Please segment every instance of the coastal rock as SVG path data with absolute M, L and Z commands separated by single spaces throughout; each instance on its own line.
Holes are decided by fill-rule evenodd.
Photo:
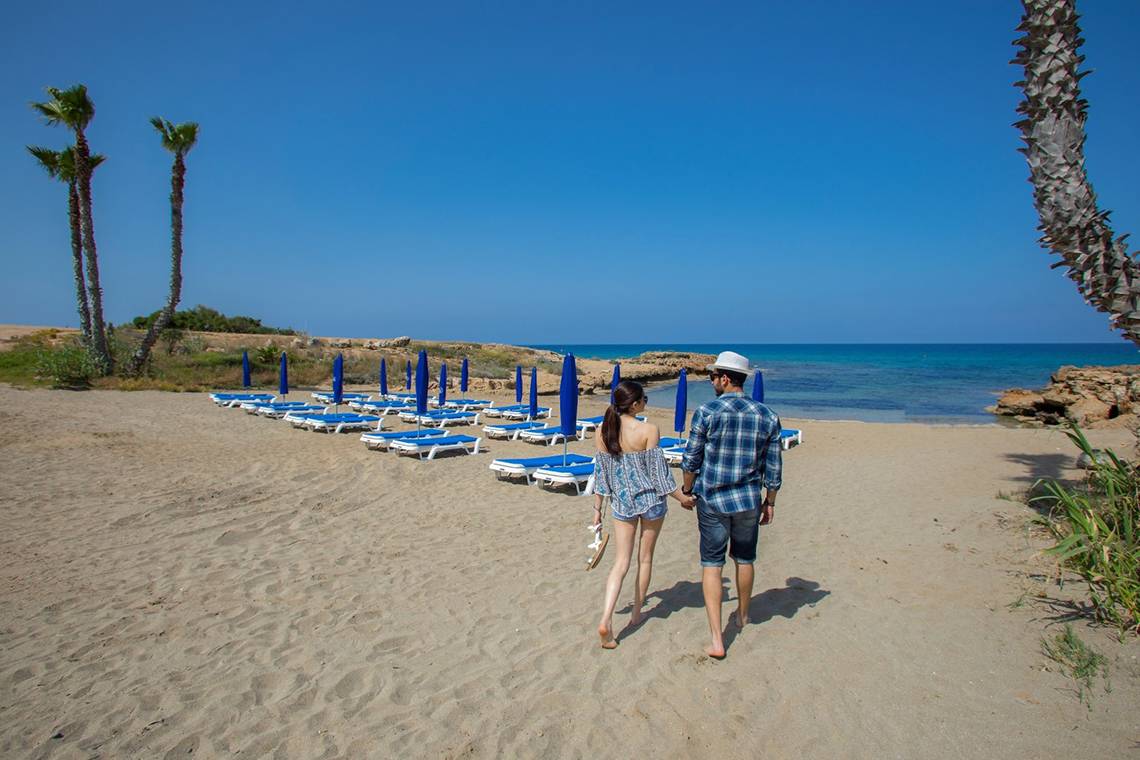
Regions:
M 1012 418 L 1019 422 L 1043 425 L 1059 425 L 1069 421 L 1085 428 L 1122 427 L 1137 430 L 1140 420 L 1140 365 L 1122 365 L 1113 367 L 1086 367 L 1064 366 L 1052 375 L 1050 384 L 1039 392 L 1022 389 L 1012 389 L 1004 393 L 993 410 L 996 415 Z
M 411 343 L 411 338 L 407 336 L 403 336 L 395 338 L 383 339 L 376 341 L 377 345 L 377 348 L 399 348 L 407 346 Z
M 351 348 L 352 344 L 350 340 L 344 339 L 333 339 L 329 341 L 328 345 L 333 348 Z
M 1025 389 L 1010 389 L 1004 393 L 993 410 L 995 414 L 1001 414 L 1009 416 L 1034 416 L 1043 401 L 1042 395 L 1037 392 Z

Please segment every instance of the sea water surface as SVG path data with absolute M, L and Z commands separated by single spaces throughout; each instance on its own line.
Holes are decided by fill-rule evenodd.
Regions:
M 874 422 L 909 422 L 969 424 L 993 423 L 997 419 L 985 410 L 1008 387 L 1041 388 L 1049 381 L 1050 375 L 1063 365 L 1103 365 L 1140 364 L 1140 351 L 1129 343 L 1083 344 L 872 344 L 812 345 L 610 344 L 542 345 L 533 347 L 572 353 L 579 357 L 612 360 L 654 350 L 714 353 L 729 349 L 743 354 L 764 374 L 765 402 L 781 415 L 794 418 L 859 420 Z M 688 379 L 688 410 L 714 396 L 706 376 L 694 375 Z M 648 393 L 651 406 L 672 408 L 676 393 L 676 383 L 654 386 Z

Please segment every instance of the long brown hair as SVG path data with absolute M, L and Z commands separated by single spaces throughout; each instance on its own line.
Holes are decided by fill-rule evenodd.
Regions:
M 614 390 L 613 402 L 606 410 L 601 430 L 604 447 L 606 451 L 615 456 L 620 456 L 622 452 L 620 444 L 621 415 L 629 412 L 631 408 L 645 397 L 643 387 L 637 382 L 630 380 L 621 380 Z

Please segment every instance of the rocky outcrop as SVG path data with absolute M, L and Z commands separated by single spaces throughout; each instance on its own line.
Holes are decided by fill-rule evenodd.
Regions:
M 703 371 L 706 366 L 715 360 L 715 355 L 680 352 L 646 352 L 636 357 L 620 359 L 622 378 L 645 383 L 666 380 L 673 380 L 677 378 L 681 369 L 686 369 L 690 372 Z M 579 362 L 579 385 L 582 392 L 588 394 L 604 391 L 608 393 L 609 386 L 612 379 L 612 362 L 585 360 Z
M 1035 425 L 1058 425 L 1068 422 L 1074 423 L 1084 428 L 1126 427 L 1136 431 L 1140 426 L 1140 365 L 1123 365 L 1112 367 L 1061 367 L 1051 378 L 1050 384 L 1041 391 L 1014 389 L 1005 392 L 991 411 L 1000 416 Z

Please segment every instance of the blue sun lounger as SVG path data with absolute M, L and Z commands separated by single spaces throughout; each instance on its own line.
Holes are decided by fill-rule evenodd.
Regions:
M 563 434 L 560 425 L 550 425 L 550 426 L 523 431 L 518 435 L 519 439 L 532 443 L 537 443 L 553 445 L 567 441 L 567 437 Z M 579 430 L 573 438 L 578 440 L 582 439 L 583 435 Z
M 525 404 L 514 404 L 497 407 L 491 406 L 482 410 L 482 414 L 486 417 L 502 417 L 505 413 L 509 412 L 529 409 L 529 405 Z
M 447 399 L 444 405 L 445 408 L 454 409 L 464 411 L 477 410 L 481 410 L 487 407 L 491 404 L 490 400 L 473 399 L 465 398 L 459 398 L 457 399 Z
M 364 429 L 379 430 L 382 425 L 382 418 L 374 415 L 344 414 L 326 414 L 322 415 L 315 415 L 305 421 L 303 425 L 310 430 L 316 432 L 333 432 L 338 433 Z
M 529 405 L 523 409 L 519 410 L 506 411 L 499 415 L 507 419 L 518 420 L 526 420 L 530 418 Z M 548 407 L 543 407 L 539 406 L 537 410 L 536 418 L 549 418 L 551 415 L 551 409 Z
M 213 402 L 220 406 L 228 407 L 240 405 L 241 403 L 251 401 L 263 401 L 268 402 L 273 401 L 275 397 L 273 394 L 261 393 L 212 393 L 208 395 Z
M 416 399 L 415 393 L 405 393 L 391 393 L 387 394 L 387 400 L 400 401 L 414 404 Z
M 390 442 L 397 439 L 410 440 L 446 436 L 448 432 L 440 428 L 426 428 L 421 430 L 380 432 L 367 432 L 362 434 L 360 440 L 365 443 L 368 448 L 374 450 L 387 448 Z
M 593 464 L 593 458 L 582 454 L 569 453 L 564 456 L 560 454 L 546 457 L 514 458 L 506 458 L 496 459 L 490 464 L 490 468 L 496 475 L 496 479 L 501 479 L 520 476 L 525 476 L 528 483 L 532 483 L 532 475 L 538 470 L 545 467 L 555 467 L 588 464 Z
M 352 413 L 291 412 L 286 413 L 283 419 L 298 428 L 305 427 L 312 429 L 317 429 L 311 424 L 315 421 L 323 428 L 327 427 L 328 423 L 348 423 L 364 419 L 374 423 L 379 421 L 380 417 L 363 415 Z
M 303 401 L 270 402 L 263 400 L 254 400 L 250 401 L 242 401 L 237 403 L 238 407 L 251 414 L 256 414 L 260 408 L 267 406 L 272 406 L 278 408 L 294 408 L 304 406 L 308 403 Z
M 418 422 L 419 424 L 443 427 L 450 425 L 477 425 L 479 421 L 479 414 L 474 412 L 458 412 L 447 410 L 440 410 L 430 411 L 422 415 L 417 415 L 414 410 L 410 412 L 400 412 L 400 419 L 406 422 Z
M 368 400 L 369 394 L 365 393 L 351 392 L 353 393 L 346 392 L 342 394 L 341 403 L 349 403 L 355 401 L 363 401 Z M 333 398 L 333 393 L 330 391 L 319 391 L 311 393 L 312 398 L 320 402 L 328 404 L 334 403 Z
M 593 431 L 599 428 L 604 419 L 604 414 L 592 417 L 580 418 L 577 422 L 577 429 L 580 435 L 588 432 Z
M 363 400 L 349 402 L 349 407 L 362 412 L 369 412 L 381 415 L 394 414 L 414 408 L 402 401 L 380 400 Z
M 264 404 L 259 406 L 254 410 L 257 415 L 273 419 L 279 419 L 291 413 L 321 413 L 326 407 L 319 405 L 302 403 L 295 405 Z
M 573 484 L 577 495 L 583 495 L 582 484 L 586 485 L 584 491 L 587 496 L 593 492 L 592 482 L 595 466 L 592 462 L 587 464 L 545 467 L 536 470 L 532 475 L 533 479 L 539 486 L 566 485 Z
M 490 438 L 503 438 L 511 440 L 516 440 L 521 432 L 545 427 L 545 423 L 536 421 L 527 421 L 523 422 L 495 424 L 483 426 L 483 432 Z
M 421 460 L 432 460 L 440 453 L 447 451 L 462 450 L 468 455 L 479 454 L 481 438 L 464 435 L 454 435 L 450 436 L 419 438 L 418 439 L 398 438 L 389 442 L 389 450 L 394 451 L 398 454 L 417 454 Z

